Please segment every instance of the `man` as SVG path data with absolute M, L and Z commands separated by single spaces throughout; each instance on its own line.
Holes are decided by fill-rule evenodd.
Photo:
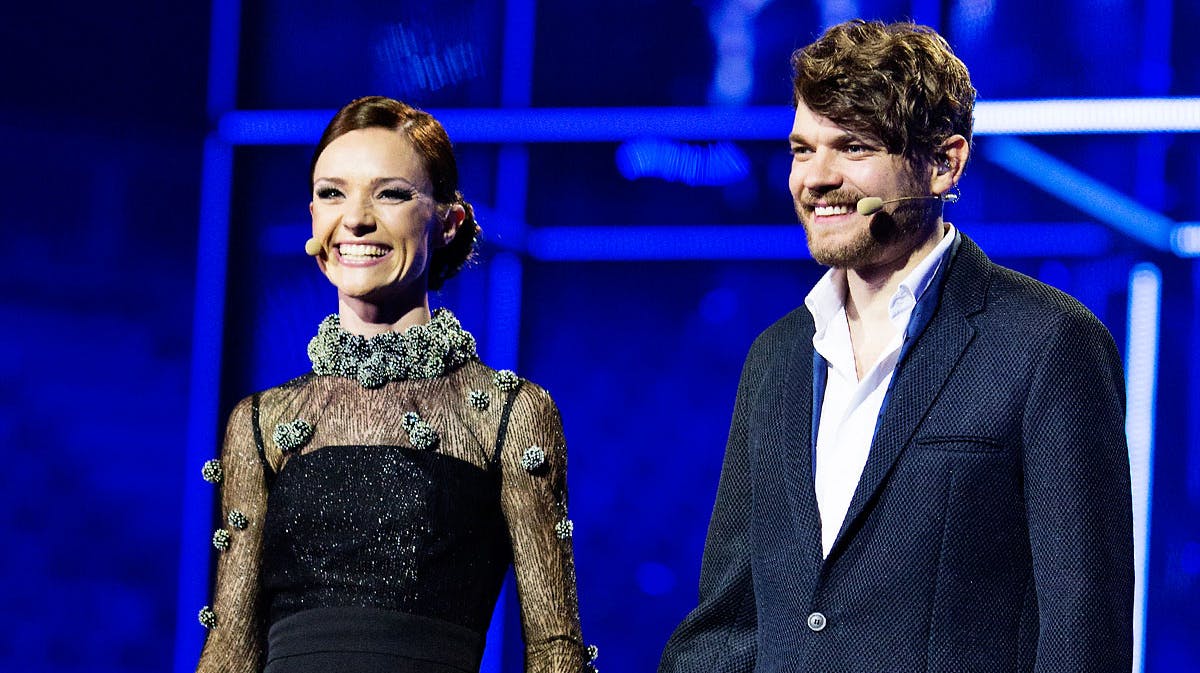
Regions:
M 814 259 L 831 268 L 798 308 L 770 327 L 753 343 L 743 371 L 702 567 L 699 605 L 675 631 L 663 655 L 659 673 L 808 672 L 1129 672 L 1131 665 L 1132 544 L 1129 475 L 1123 428 L 1123 382 L 1118 355 L 1109 333 L 1081 304 L 1054 289 L 992 263 L 970 239 L 942 219 L 942 204 L 952 198 L 970 153 L 975 92 L 966 68 L 940 36 L 924 26 L 853 21 L 835 27 L 793 56 L 795 113 L 790 188 Z

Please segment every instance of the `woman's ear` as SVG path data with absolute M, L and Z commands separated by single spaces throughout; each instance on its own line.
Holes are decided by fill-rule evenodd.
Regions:
M 444 212 L 439 212 L 439 216 L 440 222 L 438 223 L 440 234 L 438 247 L 448 245 L 455 237 L 466 216 L 466 211 L 462 204 L 456 203 L 445 208 Z

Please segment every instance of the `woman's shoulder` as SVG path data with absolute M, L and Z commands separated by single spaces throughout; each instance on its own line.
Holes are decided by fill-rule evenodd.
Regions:
M 228 417 L 228 423 L 232 425 L 243 425 L 249 420 L 257 421 L 264 411 L 294 400 L 309 385 L 314 377 L 311 372 L 294 378 L 283 383 L 247 394 L 238 401 L 231 410 Z
M 316 377 L 311 371 L 271 387 L 258 390 L 247 395 L 239 401 L 239 405 L 250 404 L 256 399 L 260 401 L 267 400 L 283 395 L 290 396 L 310 385 Z
M 516 392 L 518 397 L 542 398 L 549 399 L 550 395 L 544 387 L 522 375 L 519 370 L 507 368 L 494 368 L 478 359 L 474 359 L 462 366 L 460 371 L 475 384 L 487 386 L 494 392 L 506 394 Z
M 519 419 L 529 420 L 548 417 L 557 418 L 559 413 L 556 404 L 547 389 L 522 375 L 518 370 L 506 368 L 494 368 L 475 358 L 461 367 L 455 374 L 461 377 L 472 398 L 472 404 L 478 403 L 484 406 L 495 405 L 505 418 L 515 421 Z

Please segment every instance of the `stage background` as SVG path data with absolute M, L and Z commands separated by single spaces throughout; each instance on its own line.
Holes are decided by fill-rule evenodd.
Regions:
M 440 115 L 457 144 L 465 194 L 476 205 L 485 231 L 480 261 L 433 300 L 456 310 L 493 366 L 513 368 L 552 391 L 565 420 L 583 625 L 606 671 L 651 671 L 670 632 L 695 601 L 700 556 L 742 357 L 755 335 L 801 300 L 822 269 L 808 259 L 788 195 L 789 55 L 830 24 L 852 16 L 915 20 L 938 27 L 971 69 L 981 100 L 976 151 L 949 217 L 998 261 L 1072 293 L 1105 321 L 1129 362 L 1131 438 L 1139 500 L 1145 672 L 1200 671 L 1200 329 L 1200 211 L 1193 196 L 1200 184 L 1200 54 L 1191 35 L 1200 7 L 1170 0 L 1084 2 L 711 0 L 647 3 L 628 0 L 376 2 L 69 3 L 53 0 L 10 7 L 0 25 L 0 147 L 0 221 L 9 249 L 1 288 L 0 375 L 0 529 L 10 545 L 1 557 L 0 670 L 91 673 L 191 671 L 204 633 L 194 616 L 208 595 L 212 489 L 199 479 L 199 464 L 214 454 L 223 417 L 240 397 L 305 371 L 304 346 L 336 298 L 304 251 L 310 148 L 334 108 L 368 92 L 397 96 Z M 496 621 L 486 671 L 520 671 L 520 638 L 510 590 Z

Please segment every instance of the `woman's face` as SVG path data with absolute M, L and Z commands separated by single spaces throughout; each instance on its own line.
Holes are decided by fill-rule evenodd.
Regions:
M 457 224 L 452 217 L 439 217 L 439 209 L 431 195 L 431 182 L 421 157 L 401 131 L 382 128 L 369 128 L 348 132 L 329 143 L 319 156 L 314 169 L 311 212 L 313 237 L 324 246 L 317 263 L 343 299 L 352 298 L 377 303 L 423 301 L 427 286 L 427 272 L 433 248 L 451 241 Z

